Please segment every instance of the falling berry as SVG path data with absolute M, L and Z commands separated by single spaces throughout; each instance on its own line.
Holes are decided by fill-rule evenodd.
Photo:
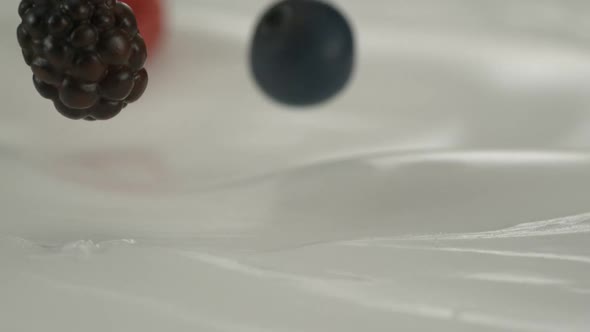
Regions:
M 40 95 L 51 100 L 58 111 L 63 115 L 71 119 L 106 120 L 115 116 L 129 103 L 138 100 L 147 87 L 148 75 L 143 67 L 147 57 L 147 49 L 143 39 L 139 32 L 133 11 L 127 4 L 113 0 L 22 0 L 19 7 L 19 14 L 23 22 L 17 27 L 17 36 L 25 61 L 33 70 L 33 83 Z
M 132 8 L 136 16 L 139 28 L 149 51 L 154 52 L 160 44 L 164 30 L 164 22 L 165 24 L 164 15 L 163 4 L 161 0 L 121 0 Z
M 352 30 L 346 19 L 338 10 L 326 3 L 314 0 L 283 0 L 269 8 L 262 16 L 256 28 L 251 47 L 250 61 L 254 78 L 262 90 L 276 101 L 293 106 L 307 106 L 324 102 L 339 93 L 347 84 L 350 79 L 354 64 L 354 42 Z

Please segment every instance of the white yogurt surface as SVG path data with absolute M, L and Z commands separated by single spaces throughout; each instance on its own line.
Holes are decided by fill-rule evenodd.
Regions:
M 355 81 L 340 97 L 311 111 L 286 110 L 265 99 L 251 82 L 245 58 L 252 25 L 268 1 L 169 1 L 170 30 L 165 46 L 149 63 L 150 85 L 144 97 L 111 122 L 85 123 L 64 119 L 36 94 L 16 41 L 16 1 L 0 4 L 0 33 L 6 43 L 0 50 L 2 108 L 0 130 L 0 331 L 121 331 L 302 332 L 453 331 L 588 331 L 590 327 L 590 184 L 590 5 L 583 1 L 355 1 L 336 1 L 355 25 L 359 55 Z

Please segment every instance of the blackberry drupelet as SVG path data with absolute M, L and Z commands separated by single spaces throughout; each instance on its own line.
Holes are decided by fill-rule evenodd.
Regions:
M 145 91 L 148 81 L 148 76 L 144 66 L 147 56 L 146 45 L 138 30 L 134 13 L 126 4 L 113 0 L 22 0 L 18 11 L 22 21 L 17 30 L 18 41 L 22 49 L 24 60 L 32 68 L 34 85 L 42 97 L 52 100 L 57 110 L 63 115 L 71 119 L 104 120 L 114 118 L 127 104 L 138 100 Z
M 256 28 L 250 51 L 250 62 L 253 75 L 261 90 L 276 101 L 292 106 L 308 106 L 324 102 L 339 93 L 348 83 L 352 75 L 355 57 L 353 32 L 346 18 L 335 8 L 326 2 L 314 0 L 282 0 L 271 6 L 262 16 Z

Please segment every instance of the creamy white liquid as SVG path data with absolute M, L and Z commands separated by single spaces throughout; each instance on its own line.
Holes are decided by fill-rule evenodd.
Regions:
M 301 112 L 284 110 L 264 99 L 251 82 L 245 60 L 250 28 L 267 1 L 177 1 L 170 1 L 171 28 L 167 46 L 150 63 L 151 82 L 145 97 L 111 122 L 79 123 L 63 119 L 33 89 L 29 70 L 21 61 L 14 31 L 18 20 L 14 3 L 0 3 L 0 33 L 8 45 L 0 49 L 0 69 L 8 79 L 0 80 L 3 106 L 0 123 L 0 331 L 221 331 L 236 332 L 519 331 L 588 331 L 590 327 L 590 176 L 589 129 L 590 53 L 584 38 L 590 9 L 586 2 L 488 1 L 337 1 L 356 26 L 360 57 L 354 84 L 340 97 L 318 109 Z

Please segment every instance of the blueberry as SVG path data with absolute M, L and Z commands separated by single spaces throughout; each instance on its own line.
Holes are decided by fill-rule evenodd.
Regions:
M 281 103 L 293 106 L 309 106 L 323 102 L 334 96 L 346 86 L 352 75 L 354 64 L 354 41 L 352 29 L 344 16 L 332 6 L 324 2 L 313 0 L 283 0 L 269 8 L 262 16 L 256 28 L 250 51 L 251 70 L 256 81 L 262 90 L 273 99 Z

